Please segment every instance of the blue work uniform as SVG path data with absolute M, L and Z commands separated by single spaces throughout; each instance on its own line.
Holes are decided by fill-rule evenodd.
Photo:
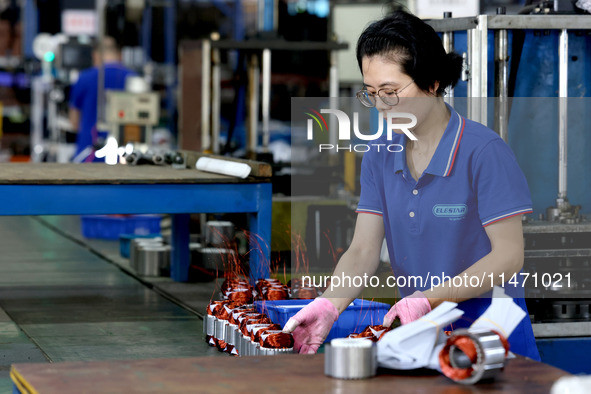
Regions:
M 510 148 L 495 132 L 480 124 L 464 118 L 448 105 L 451 115 L 445 131 L 428 166 L 418 181 L 412 177 L 406 162 L 406 152 L 389 152 L 385 149 L 368 151 L 363 158 L 361 172 L 361 194 L 357 212 L 383 216 L 385 234 L 394 275 L 398 278 L 402 276 L 409 279 L 404 287 L 398 281 L 400 294 L 405 297 L 417 290 L 422 291 L 438 284 L 435 275 L 440 281 L 458 275 L 491 251 L 491 244 L 484 227 L 503 219 L 532 212 L 532 203 L 526 180 Z M 530 321 L 527 314 L 509 338 L 512 352 L 540 360 Z M 491 303 L 489 294 L 460 303 L 458 307 L 465 312 L 463 317 L 454 324 L 454 328 L 467 327 L 479 317 Z M 526 313 L 523 287 L 505 285 L 505 290 Z M 391 141 L 381 140 L 376 143 L 406 145 L 406 135 L 396 134 Z M 488 274 L 477 280 L 492 281 Z M 411 280 L 417 276 L 422 280 Z
M 99 138 L 107 138 L 107 132 L 97 132 L 96 126 L 97 120 L 98 71 L 98 68 L 94 67 L 81 72 L 77 81 L 71 88 L 70 97 L 70 106 L 80 111 L 81 114 L 79 128 L 77 136 L 77 143 L 76 156 L 87 147 L 91 147 L 96 143 Z M 134 73 L 119 63 L 106 63 L 104 66 L 104 84 L 105 90 L 123 90 L 125 87 L 125 82 L 128 75 L 133 75 Z

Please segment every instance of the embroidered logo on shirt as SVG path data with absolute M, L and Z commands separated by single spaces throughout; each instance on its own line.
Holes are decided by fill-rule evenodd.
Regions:
M 467 206 L 464 204 L 436 204 L 432 210 L 433 214 L 437 217 L 443 217 L 453 219 L 461 219 L 466 215 L 467 211 Z

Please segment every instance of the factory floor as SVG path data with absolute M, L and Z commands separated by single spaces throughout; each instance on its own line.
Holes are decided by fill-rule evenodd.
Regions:
M 123 359 L 169 358 L 204 356 L 227 356 L 206 345 L 203 339 L 201 315 L 214 291 L 215 283 L 186 284 L 173 282 L 167 278 L 135 278 L 127 266 L 127 260 L 119 257 L 119 245 L 117 241 L 86 240 L 81 237 L 79 216 L 50 216 L 46 217 L 0 217 L 0 393 L 10 393 L 13 387 L 9 377 L 10 365 L 14 363 L 80 361 Z

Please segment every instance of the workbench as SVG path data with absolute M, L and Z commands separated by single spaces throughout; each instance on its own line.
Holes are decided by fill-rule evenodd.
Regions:
M 504 371 L 499 374 L 495 380 L 470 386 L 455 383 L 437 372 L 428 370 L 404 371 L 378 370 L 378 376 L 364 380 L 339 380 L 324 376 L 324 354 L 277 356 L 161 359 L 91 362 L 75 362 L 48 364 L 16 364 L 12 366 L 11 373 L 15 393 L 63 394 L 85 392 L 110 393 L 120 392 L 133 393 L 145 393 L 154 392 L 171 394 L 196 392 L 217 394 L 228 393 L 232 394 L 261 392 L 278 393 L 286 392 L 301 393 L 431 393 L 548 393 L 553 383 L 559 378 L 570 374 L 551 366 L 520 357 L 508 361 Z
M 118 165 L 112 166 L 100 163 L 74 164 L 42 163 L 1 163 L 0 168 L 0 215 L 73 215 L 96 214 L 170 214 L 172 218 L 172 237 L 171 278 L 176 281 L 187 281 L 189 264 L 189 221 L 191 213 L 249 213 L 249 231 L 256 236 L 251 240 L 250 264 L 251 280 L 268 277 L 269 270 L 272 194 L 270 179 L 251 176 L 245 179 L 203 172 L 193 169 L 174 169 L 168 166 L 158 166 L 148 165 L 140 166 Z

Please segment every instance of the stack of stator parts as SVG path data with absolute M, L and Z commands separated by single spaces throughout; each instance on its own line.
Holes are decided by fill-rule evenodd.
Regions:
M 540 221 L 524 224 L 525 250 L 525 257 L 523 277 L 525 281 L 525 296 L 529 311 L 533 316 L 533 323 L 549 323 L 591 321 L 591 223 L 583 221 L 573 224 Z
M 227 279 L 222 286 L 221 291 L 222 300 L 210 302 L 204 320 L 204 333 L 208 344 L 215 347 L 220 351 L 236 356 L 263 355 L 273 355 L 293 352 L 293 335 L 281 331 L 281 326 L 272 322 L 266 314 L 258 312 L 252 303 L 257 292 L 246 280 L 238 279 Z

